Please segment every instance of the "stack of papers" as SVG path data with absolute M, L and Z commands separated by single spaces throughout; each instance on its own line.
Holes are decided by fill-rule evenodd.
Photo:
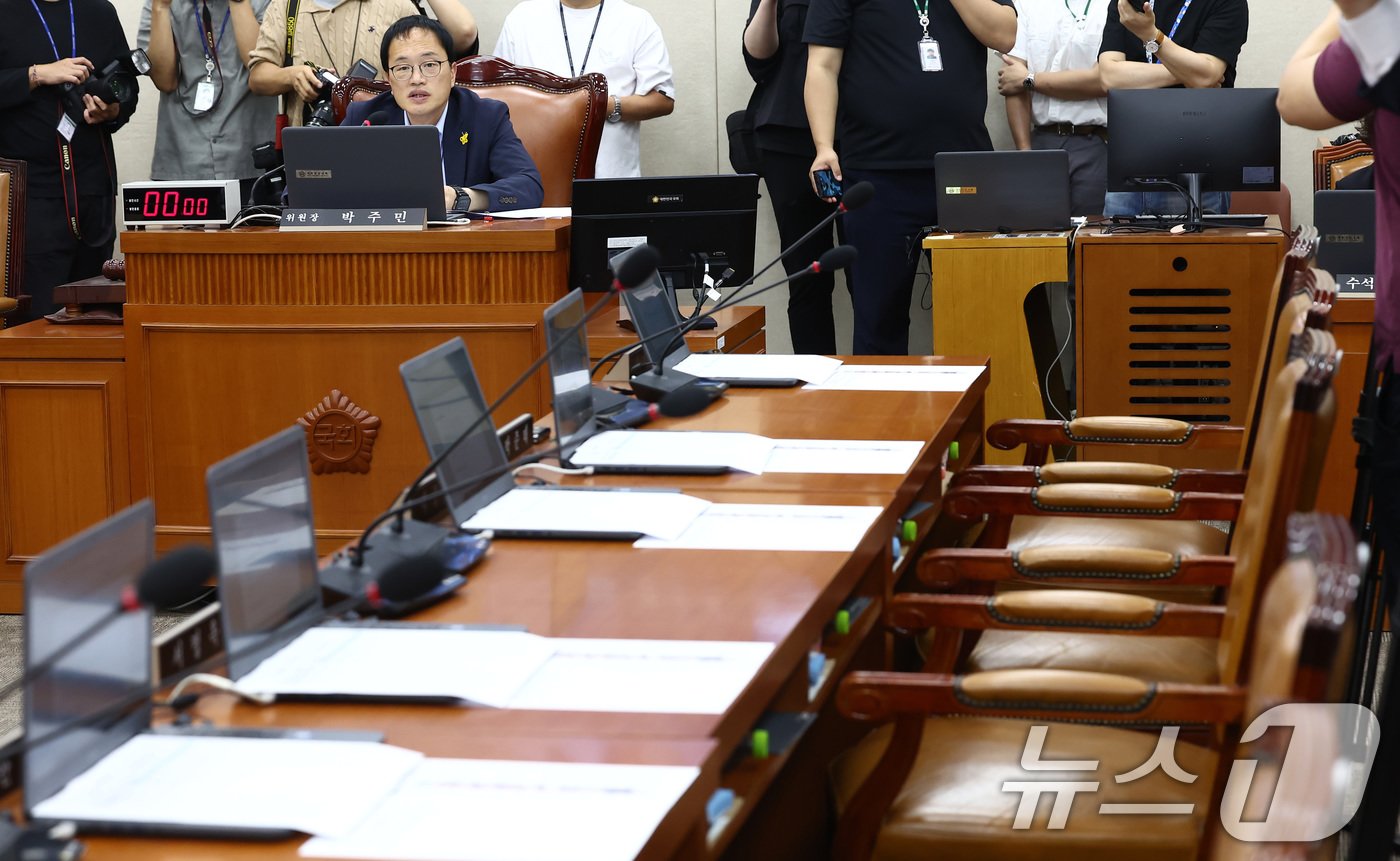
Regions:
M 632 533 L 663 538 L 675 538 L 710 505 L 708 501 L 670 490 L 654 490 L 633 488 L 581 489 L 514 488 L 490 503 L 461 525 L 467 530 L 542 531 L 589 533 Z
M 844 365 L 822 382 L 809 384 L 805 388 L 809 390 L 943 392 L 962 392 L 967 390 L 985 370 L 985 366 L 865 365 Z
M 903 475 L 909 472 L 925 443 L 918 441 L 811 440 L 792 439 L 778 439 L 763 470 L 771 473 Z
M 546 638 L 523 632 L 393 626 L 332 625 L 310 629 L 237 682 L 240 690 L 279 695 L 303 695 L 458 699 L 480 706 L 523 709 L 692 714 L 723 713 L 744 689 L 773 650 L 772 643 L 707 641 L 672 641 Z
M 331 836 L 346 834 L 372 812 L 424 758 L 417 752 L 378 743 L 288 738 L 254 738 L 142 733 L 130 739 L 54 795 L 33 807 L 34 816 L 41 819 L 136 823 L 152 825 L 276 829 Z
M 739 432 L 677 431 L 648 430 L 644 431 L 617 430 L 601 432 L 587 439 L 569 458 L 569 463 L 576 467 L 594 466 L 718 467 L 756 474 L 763 472 L 774 447 L 774 441 L 764 436 Z
M 843 364 L 840 360 L 818 355 L 744 354 L 735 353 L 691 354 L 675 366 L 676 370 L 696 377 L 788 380 L 795 379 L 810 383 L 819 383 L 830 377 Z
M 882 512 L 879 506 L 782 505 L 770 504 L 717 504 L 711 506 L 679 536 L 673 539 L 642 538 L 633 545 L 638 548 L 663 549 L 850 552 L 854 550 Z
M 355 830 L 340 837 L 310 839 L 300 849 L 302 857 L 420 861 L 633 861 L 665 817 L 698 777 L 698 768 L 680 767 L 440 759 L 427 759 Z

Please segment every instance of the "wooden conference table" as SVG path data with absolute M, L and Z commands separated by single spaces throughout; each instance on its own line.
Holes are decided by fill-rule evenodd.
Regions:
M 888 645 L 879 621 L 884 600 L 916 554 L 893 551 L 900 522 L 914 501 L 938 502 L 942 487 L 939 465 L 951 442 L 959 442 L 950 470 L 980 461 L 981 405 L 989 374 L 986 370 L 967 392 L 946 394 L 732 389 L 728 397 L 694 418 L 661 422 L 659 428 L 744 430 L 782 437 L 853 439 L 920 439 L 927 443 L 905 476 L 817 475 L 606 477 L 597 482 L 676 486 L 711 501 L 880 506 L 881 514 L 853 552 L 787 552 L 638 550 L 620 543 L 498 540 L 461 593 L 415 617 L 424 621 L 517 624 L 545 636 L 758 641 L 774 643 L 774 651 L 744 692 L 720 715 L 663 715 L 495 710 L 436 706 L 283 704 L 260 708 L 238 704 L 225 695 L 208 695 L 196 712 L 218 725 L 331 727 L 381 730 L 390 742 L 438 756 L 693 765 L 701 777 L 660 826 L 641 858 L 807 859 L 825 857 L 829 839 L 826 765 L 857 738 L 861 729 L 837 716 L 831 699 L 838 679 L 851 669 L 883 666 Z M 300 840 L 270 844 L 90 837 L 87 857 L 92 859 L 293 858 Z M 759 759 L 748 748 L 752 732 L 783 714 L 809 716 L 807 731 L 788 750 Z M 739 801 L 712 828 L 704 805 L 718 786 L 733 790 Z M 848 360 L 921 364 L 986 364 L 985 358 L 965 360 L 911 357 L 899 360 Z M 809 685 L 809 654 L 820 650 L 830 671 Z M 862 606 L 846 628 L 832 625 L 839 612 Z

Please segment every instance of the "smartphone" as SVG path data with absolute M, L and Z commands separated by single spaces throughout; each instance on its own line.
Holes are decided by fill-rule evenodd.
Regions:
M 840 197 L 842 193 L 841 185 L 835 178 L 833 172 L 829 169 L 822 169 L 813 172 L 814 179 L 818 196 L 824 198 L 833 198 Z

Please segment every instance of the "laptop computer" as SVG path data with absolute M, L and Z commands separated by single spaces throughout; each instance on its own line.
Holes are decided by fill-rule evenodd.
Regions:
M 1071 203 L 1068 153 L 1062 150 L 1030 151 L 941 152 L 935 155 L 935 173 L 937 178 L 939 228 L 949 232 L 994 232 L 999 233 L 1067 230 L 1071 228 Z
M 672 489 L 524 487 L 517 486 L 502 444 L 491 421 L 479 421 L 487 406 L 463 342 L 455 338 L 402 364 L 399 370 L 431 459 L 441 456 L 475 423 L 476 427 L 438 465 L 438 477 L 455 520 L 469 531 L 488 529 L 498 538 L 636 540 L 649 532 L 641 525 L 648 520 L 644 498 L 656 493 L 685 497 Z M 509 525 L 480 526 L 478 515 L 497 502 L 514 513 L 531 508 L 533 518 L 528 526 L 512 514 Z M 688 505 L 688 501 L 652 499 L 650 504 L 668 510 Z
M 1376 264 L 1376 199 L 1374 190 L 1325 190 L 1314 193 L 1314 221 L 1321 239 L 1317 255 L 1317 267 L 1333 274 L 1340 293 L 1373 293 Z
M 682 320 L 673 295 L 658 276 L 653 276 L 650 280 L 632 289 L 623 292 L 623 298 L 640 342 L 639 356 L 647 367 L 655 369 L 659 362 L 663 372 L 681 374 L 673 369 L 692 354 L 684 338 L 675 337 Z M 732 377 L 707 375 L 704 379 L 726 384 L 738 388 L 789 388 L 797 386 L 801 381 L 795 378 L 779 377 Z M 662 357 L 661 353 L 673 344 L 673 348 Z
M 571 459 L 581 443 L 602 429 L 595 415 L 595 400 L 592 390 L 585 328 L 579 325 L 586 313 L 582 291 L 576 288 L 548 308 L 543 315 L 551 376 L 553 412 L 561 462 L 568 466 L 591 465 L 596 473 L 669 474 L 722 474 L 730 470 L 725 466 L 695 463 L 675 463 L 664 466 L 653 464 L 574 464 Z M 636 400 L 637 405 L 645 412 L 645 405 Z
M 435 126 L 378 126 L 316 127 L 289 127 L 282 132 L 288 202 L 293 207 L 316 209 L 383 208 L 426 208 L 429 222 L 446 220 L 440 136 Z

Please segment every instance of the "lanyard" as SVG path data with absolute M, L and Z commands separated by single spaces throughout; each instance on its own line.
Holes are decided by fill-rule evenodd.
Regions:
M 568 32 L 565 20 L 564 8 L 561 1 L 559 8 L 560 19 L 563 32 L 567 56 L 570 68 L 571 77 L 576 77 L 584 72 L 588 61 L 606 0 L 600 0 L 598 9 L 582 62 L 579 68 L 575 71 Z
M 59 51 L 48 24 L 41 11 L 36 0 L 31 0 L 31 4 L 39 18 L 55 54 L 55 60 L 60 60 L 64 57 Z M 77 57 L 76 38 L 76 21 L 73 4 L 73 0 L 67 0 L 70 14 L 70 26 L 71 50 L 70 57 Z
M 1180 26 L 1187 12 L 1191 5 L 1192 0 L 1185 0 L 1176 18 L 1170 33 L 1166 34 L 1169 40 L 1174 40 Z M 1154 55 L 1148 57 L 1149 64 L 1158 62 L 1158 58 Z
M 1082 13 L 1076 15 L 1070 5 L 1070 0 L 1064 0 L 1064 5 L 1066 9 L 1071 15 L 1077 23 L 1082 21 L 1087 18 L 1092 4 L 1093 0 L 1086 0 Z
M 218 50 L 221 46 L 231 15 L 231 7 L 227 9 L 216 41 L 214 36 L 211 16 L 206 2 L 191 1 L 196 28 L 203 31 L 203 48 L 205 56 L 207 70 L 213 72 L 210 63 L 219 64 Z M 200 11 L 202 5 L 202 16 Z
M 918 0 L 912 0 L 920 24 L 923 30 L 923 35 L 926 40 L 929 36 L 928 29 L 930 18 L 928 10 L 929 4 L 929 0 L 923 0 L 922 6 Z

